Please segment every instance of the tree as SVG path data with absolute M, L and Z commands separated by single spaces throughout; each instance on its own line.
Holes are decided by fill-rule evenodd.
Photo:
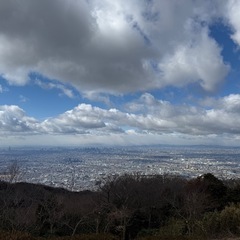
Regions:
M 209 206 L 209 210 L 219 209 L 223 209 L 226 204 L 227 198 L 227 188 L 222 181 L 217 178 L 212 174 L 210 172 L 199 177 L 195 180 L 205 193 L 208 194 L 211 199 L 211 203 Z
M 8 180 L 10 183 L 17 182 L 19 178 L 21 171 L 20 172 L 20 167 L 17 161 L 13 161 L 12 164 L 9 165 L 7 169 L 7 175 L 9 178 L 9 180 Z
M 46 196 L 42 199 L 37 208 L 36 212 L 37 220 L 37 224 L 39 227 L 40 235 L 50 234 L 50 235 L 54 234 L 55 231 L 57 227 L 61 222 L 61 218 L 63 217 L 63 204 L 58 201 L 56 197 L 57 196 L 51 195 L 50 196 Z

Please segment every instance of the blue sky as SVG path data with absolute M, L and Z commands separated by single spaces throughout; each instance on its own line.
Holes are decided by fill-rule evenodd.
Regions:
M 101 0 L 51 0 L 23 0 L 19 3 L 13 0 L 2 0 L 0 4 L 0 146 L 17 145 L 71 145 L 108 144 L 114 145 L 149 144 L 204 144 L 239 146 L 240 132 L 240 16 L 240 2 L 235 0 L 224 1 L 218 0 L 131 0 Z

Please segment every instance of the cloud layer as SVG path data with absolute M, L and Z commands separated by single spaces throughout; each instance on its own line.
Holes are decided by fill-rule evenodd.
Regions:
M 136 0 L 131 1 L 119 0 L 114 1 L 106 0 L 101 1 L 93 0 L 88 1 L 64 0 L 43 1 L 31 0 L 22 0 L 20 4 L 17 0 L 2 0 L 0 4 L 0 73 L 10 84 L 23 85 L 29 81 L 29 73 L 34 72 L 40 73 L 49 78 L 72 84 L 82 93 L 95 92 L 116 94 L 137 91 L 145 91 L 166 86 L 183 86 L 190 83 L 198 83 L 204 90 L 213 91 L 223 82 L 229 70 L 229 65 L 224 62 L 221 53 L 221 49 L 215 41 L 209 35 L 208 26 L 217 19 L 222 18 L 233 30 L 232 38 L 238 45 L 240 41 L 240 27 L 238 13 L 240 9 L 240 3 L 234 0 L 226 1 L 189 0 L 183 1 L 175 0 L 171 1 L 165 0 L 158 1 Z
M 221 97 L 207 97 L 196 103 L 188 104 L 165 101 L 155 92 L 166 87 L 180 88 L 193 86 L 206 94 L 214 93 L 228 79 L 232 64 L 224 61 L 223 48 L 212 36 L 211 27 L 220 23 L 229 29 L 229 36 L 236 48 L 240 46 L 240 4 L 238 0 L 221 1 L 217 0 L 113 0 L 20 0 L 0 0 L 0 76 L 11 86 L 26 86 L 29 82 L 47 90 L 56 89 L 71 99 L 85 99 L 89 104 L 81 103 L 77 106 L 57 116 L 41 120 L 31 117 L 26 108 L 15 105 L 0 105 L 0 139 L 10 138 L 29 139 L 29 143 L 42 141 L 47 144 L 52 141 L 58 144 L 59 136 L 63 136 L 62 141 L 77 143 L 79 138 L 82 142 L 136 143 L 170 143 L 174 137 L 178 143 L 199 143 L 203 139 L 214 139 L 214 143 L 234 142 L 240 138 L 240 96 L 237 92 Z M 18 104 L 29 104 L 32 100 L 21 93 Z M 0 86 L 0 95 L 3 96 L 8 89 L 3 82 Z M 119 104 L 115 105 L 110 101 L 117 97 L 125 99 Z M 103 102 L 108 108 L 99 107 L 92 103 Z M 122 104 L 127 99 L 132 99 L 142 95 L 136 99 Z M 129 93 L 135 95 L 130 97 Z
M 26 115 L 22 109 L 16 106 L 0 106 L 0 131 L 6 135 L 10 136 L 43 135 L 61 135 L 68 136 L 72 135 L 77 136 L 83 135 L 88 137 L 103 136 L 108 136 L 112 137 L 118 135 L 126 138 L 132 135 L 149 135 L 160 136 L 166 134 L 184 135 L 198 138 L 199 136 L 206 137 L 215 135 L 221 138 L 230 134 L 238 138 L 240 135 L 240 95 L 230 95 L 220 99 L 209 99 L 205 104 L 209 109 L 184 105 L 173 105 L 166 101 L 159 100 L 155 98 L 149 93 L 145 93 L 136 101 L 129 103 L 126 107 L 126 111 L 122 111 L 115 109 L 104 109 L 86 104 L 81 104 L 74 108 L 54 118 L 50 118 L 43 121 L 39 121 Z M 135 137 L 135 143 L 139 142 Z

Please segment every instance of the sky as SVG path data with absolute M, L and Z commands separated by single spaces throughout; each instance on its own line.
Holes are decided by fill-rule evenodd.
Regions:
M 146 145 L 151 144 L 240 146 L 240 0 L 232 0 L 90 0 L 0 0 L 0 146 L 27 145 L 62 146 L 103 145 Z

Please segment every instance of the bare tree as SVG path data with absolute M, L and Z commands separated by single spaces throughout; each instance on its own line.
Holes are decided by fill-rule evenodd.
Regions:
M 61 220 L 63 225 L 67 227 L 70 231 L 71 232 L 70 235 L 73 236 L 75 235 L 77 231 L 81 224 L 85 223 L 87 217 L 85 216 L 77 215 L 79 214 L 73 215 L 69 214 L 65 214 Z
M 20 172 L 20 167 L 17 161 L 16 160 L 14 161 L 8 166 L 7 171 L 7 175 L 9 179 L 8 181 L 11 183 L 16 182 L 19 180 L 20 175 L 21 171 Z
M 40 227 L 40 233 L 47 233 L 54 234 L 58 224 L 61 222 L 61 219 L 63 215 L 63 203 L 59 202 L 55 195 L 51 195 L 49 196 L 45 196 L 42 200 L 38 206 L 36 211 L 37 219 L 37 223 Z
M 34 212 L 33 210 L 34 206 L 33 199 L 31 199 L 27 197 L 13 185 L 8 183 L 3 183 L 6 185 L 1 187 L 2 188 L 0 192 L 0 224 L 1 228 L 3 228 L 9 231 L 26 231 L 31 224 L 32 218 L 33 220 Z

